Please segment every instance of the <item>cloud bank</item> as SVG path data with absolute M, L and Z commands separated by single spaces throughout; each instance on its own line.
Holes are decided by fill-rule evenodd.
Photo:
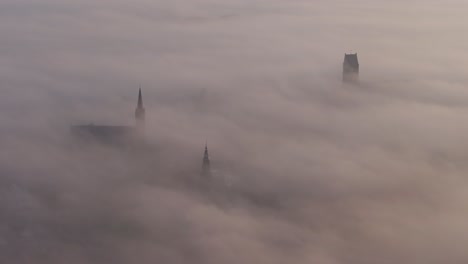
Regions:
M 113 1 L 109 3 L 92 1 L 6 0 L 0 3 L 1 62 L 0 73 L 3 88 L 0 103 L 0 262 L 4 263 L 321 263 L 325 264 L 418 263 L 467 263 L 468 254 L 463 246 L 468 238 L 467 183 L 468 127 L 465 123 L 468 113 L 466 33 L 468 27 L 464 12 L 468 5 L 462 1 L 373 1 L 221 1 Z M 149 149 L 143 154 L 102 147 L 84 147 L 75 144 L 68 134 L 70 124 L 132 124 L 138 84 L 143 87 Z M 341 64 L 344 52 L 358 51 L 361 67 L 360 86 L 341 84 Z M 207 189 L 198 179 L 205 139 L 209 145 L 216 184 Z

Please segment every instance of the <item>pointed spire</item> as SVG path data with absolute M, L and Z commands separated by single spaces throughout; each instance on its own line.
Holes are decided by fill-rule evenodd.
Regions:
M 207 143 L 206 142 L 205 147 L 203 159 L 202 168 L 202 176 L 206 177 L 210 177 L 211 176 L 210 161 L 208 151 Z
M 204 162 L 205 160 L 209 162 L 209 157 L 207 143 L 205 145 L 204 158 Z
M 143 106 L 142 93 L 141 88 L 141 84 L 139 87 L 138 98 L 138 102 L 137 107 L 135 111 L 135 115 L 136 123 L 137 127 L 142 128 L 144 127 L 145 119 L 145 110 Z
M 142 108 L 143 106 L 142 95 L 141 88 L 141 84 L 139 87 L 138 102 L 138 108 Z

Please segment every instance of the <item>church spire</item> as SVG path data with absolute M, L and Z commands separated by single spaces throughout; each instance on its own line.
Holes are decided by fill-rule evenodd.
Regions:
M 203 159 L 202 168 L 202 176 L 207 177 L 211 177 L 210 161 L 208 151 L 207 143 L 206 142 L 205 147 Z
M 137 107 L 135 111 L 135 115 L 136 123 L 137 128 L 143 128 L 145 123 L 145 109 L 143 106 L 142 93 L 141 88 L 141 84 L 139 88 L 138 98 L 138 102 Z
M 141 84 L 139 87 L 138 102 L 138 108 L 143 108 L 143 103 L 141 89 Z

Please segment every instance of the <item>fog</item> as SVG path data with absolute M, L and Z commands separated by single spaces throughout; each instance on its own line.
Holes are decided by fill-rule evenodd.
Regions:
M 279 263 L 363 264 L 380 263 L 468 263 L 468 254 L 464 246 L 468 240 L 468 165 L 468 125 L 467 61 L 468 25 L 465 13 L 468 4 L 463 1 L 357 1 L 197 0 L 73 1 L 41 0 L 1 0 L 0 5 L 0 82 L 0 262 L 21 264 L 168 263 Z M 71 124 L 133 125 L 138 88 L 141 84 L 146 112 L 145 148 L 141 150 L 77 143 L 69 132 Z M 344 52 L 358 52 L 360 64 L 360 84 L 342 84 L 341 77 Z M 209 182 L 199 177 L 205 141 L 209 147 L 213 176 Z

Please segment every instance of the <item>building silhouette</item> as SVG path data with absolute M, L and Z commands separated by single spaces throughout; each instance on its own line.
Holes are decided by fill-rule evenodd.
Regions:
M 92 146 L 96 145 L 101 146 L 107 146 L 127 151 L 132 155 L 137 154 L 138 157 L 147 157 L 151 156 L 157 152 L 153 145 L 145 139 L 144 130 L 145 132 L 145 109 L 143 103 L 142 89 L 141 91 L 141 87 L 138 91 L 137 105 L 135 111 L 135 122 L 133 126 L 119 125 L 98 125 L 94 124 L 80 125 L 74 125 L 70 127 L 72 138 L 74 143 L 78 143 L 79 146 Z M 212 173 L 210 165 L 210 159 L 206 142 L 203 156 L 201 170 L 201 179 L 212 180 Z M 201 181 L 205 184 L 211 181 Z
M 77 125 L 71 126 L 71 133 L 74 138 L 79 140 L 91 142 L 106 143 L 113 145 L 122 145 L 129 144 L 141 141 L 143 139 L 143 135 L 145 124 L 145 109 L 143 105 L 141 86 L 138 93 L 138 101 L 135 113 L 135 126 L 116 125 L 118 126 L 87 124 L 89 125 Z
M 357 53 L 353 54 L 345 54 L 343 65 L 343 82 L 350 83 L 357 83 L 359 80 L 359 64 L 358 60 Z
M 210 161 L 209 157 L 207 144 L 206 143 L 202 164 L 202 169 L 201 173 L 202 177 L 209 178 L 212 176 L 211 171 L 210 165 Z
M 136 125 L 135 123 L 136 128 L 142 132 L 144 131 L 145 123 L 145 108 L 143 107 L 143 103 L 141 87 L 140 86 L 138 96 L 138 100 L 137 107 L 135 111 L 135 117 Z

